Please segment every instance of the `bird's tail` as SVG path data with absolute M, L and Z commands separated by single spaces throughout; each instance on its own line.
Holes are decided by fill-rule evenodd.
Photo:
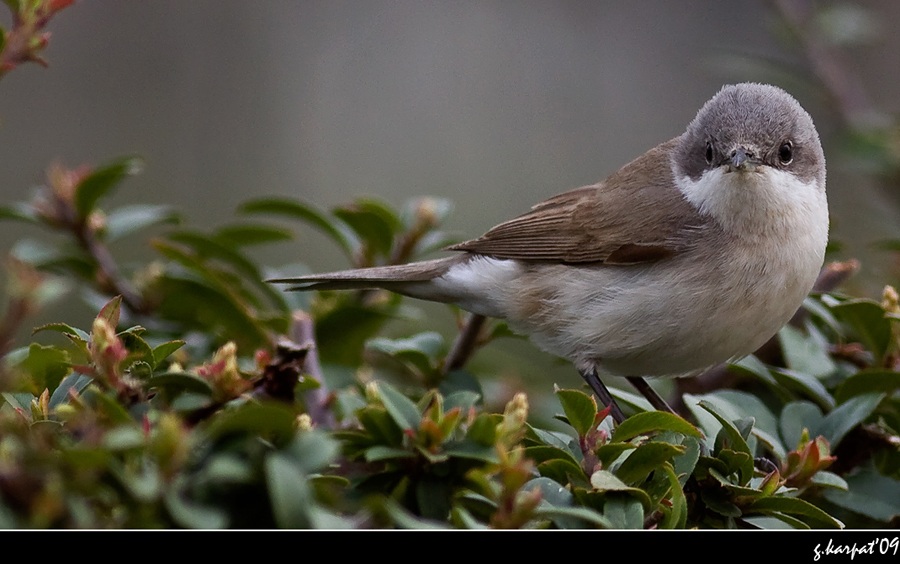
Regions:
M 445 258 L 399 265 L 383 266 L 355 269 L 268 280 L 270 283 L 293 284 L 285 290 L 292 291 L 365 289 L 380 288 L 406 294 L 405 288 L 430 281 L 445 274 L 452 266 L 468 259 L 466 254 Z

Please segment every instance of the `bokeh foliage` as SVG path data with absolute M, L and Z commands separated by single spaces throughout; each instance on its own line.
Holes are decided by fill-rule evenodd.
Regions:
M 446 336 L 429 329 L 398 335 L 393 321 L 409 317 L 413 303 L 382 291 L 283 293 L 263 280 L 303 272 L 303 265 L 260 265 L 255 257 L 260 246 L 295 242 L 296 233 L 315 228 L 326 236 L 351 266 L 402 263 L 451 243 L 441 226 L 453 206 L 446 200 L 421 197 L 398 210 L 369 197 L 326 211 L 292 198 L 258 198 L 241 204 L 229 221 L 211 231 L 194 229 L 178 210 L 143 203 L 109 210 L 104 205 L 144 164 L 131 155 L 94 168 L 49 167 L 45 183 L 27 199 L 0 207 L 0 217 L 9 228 L 24 223 L 56 237 L 51 244 L 22 239 L 7 259 L 6 309 L 0 323 L 0 523 L 2 528 L 698 528 L 863 528 L 896 526 L 900 505 L 900 300 L 889 285 L 878 299 L 842 295 L 836 289 L 811 295 L 795 322 L 782 330 L 767 352 L 719 370 L 729 385 L 676 393 L 681 416 L 652 411 L 641 398 L 622 390 L 616 394 L 631 417 L 616 427 L 583 389 L 555 389 L 556 420 L 535 416 L 526 393 L 494 398 L 485 384 L 497 379 L 490 369 L 461 367 Z M 0 61 L 39 62 L 45 22 L 70 2 L 6 1 L 17 18 L 0 47 Z M 95 306 L 96 315 L 87 327 L 59 319 L 20 336 L 36 312 L 62 300 L 80 298 Z M 141 239 L 153 259 L 134 264 L 116 248 L 122 238 Z M 473 343 L 478 349 L 510 334 L 502 323 L 488 322 Z

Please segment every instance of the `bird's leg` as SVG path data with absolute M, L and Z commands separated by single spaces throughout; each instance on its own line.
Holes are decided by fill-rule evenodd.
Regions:
M 617 404 L 606 387 L 599 378 L 596 367 L 592 365 L 588 367 L 578 367 L 579 372 L 583 378 L 591 388 L 602 404 L 610 409 L 610 414 L 617 424 L 625 421 L 625 416 L 621 409 Z
M 668 404 L 647 382 L 644 378 L 640 377 L 625 377 L 651 404 L 657 411 L 666 411 L 670 413 L 676 413 Z

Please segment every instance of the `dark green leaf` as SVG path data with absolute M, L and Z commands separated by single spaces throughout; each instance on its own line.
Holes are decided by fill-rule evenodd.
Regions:
M 361 241 L 370 249 L 386 257 L 390 255 L 394 240 L 394 236 L 400 231 L 401 225 L 398 217 L 389 207 L 380 202 L 369 199 L 360 199 L 351 204 L 334 209 L 333 214 L 349 226 L 358 236 Z
M 602 492 L 625 492 L 632 495 L 641 502 L 644 507 L 649 508 L 651 505 L 651 501 L 647 493 L 640 489 L 628 486 L 612 473 L 605 470 L 598 470 L 591 475 L 590 479 L 590 483 L 594 490 Z
M 873 413 L 886 395 L 878 393 L 870 393 L 854 397 L 839 406 L 825 416 L 815 431 L 811 431 L 811 436 L 823 435 L 829 442 L 833 451 L 848 432 L 861 423 Z
M 662 442 L 653 441 L 641 445 L 631 452 L 614 473 L 626 484 L 638 485 L 646 479 L 649 474 L 661 468 L 664 463 L 669 462 L 676 456 L 684 452 L 686 447 Z
M 823 418 L 821 409 L 813 403 L 806 401 L 796 401 L 783 406 L 780 422 L 780 432 L 785 445 L 788 450 L 793 450 L 801 446 L 801 436 L 804 429 L 811 432 L 818 428 Z
M 879 360 L 884 357 L 892 337 L 891 321 L 885 317 L 885 312 L 881 304 L 872 300 L 864 299 L 850 299 L 833 306 L 832 310 L 836 317 L 851 327 L 854 333 L 863 343 Z
M 746 483 L 752 477 L 753 469 L 753 454 L 748 444 L 734 423 L 720 413 L 714 405 L 706 400 L 702 400 L 698 405 L 711 414 L 718 420 L 722 427 L 721 431 L 727 439 L 727 444 L 730 449 L 746 455 L 749 463 L 740 465 L 740 477 L 741 483 Z
M 128 176 L 132 176 L 140 173 L 143 167 L 143 161 L 136 157 L 125 157 L 105 166 L 95 169 L 84 178 L 76 188 L 75 197 L 75 205 L 80 217 L 87 217 L 93 210 L 97 202 L 106 195 L 123 179 Z
M 341 221 L 329 217 L 312 207 L 299 201 L 283 198 L 261 198 L 244 203 L 239 209 L 242 213 L 275 215 L 292 219 L 298 219 L 315 227 L 330 237 L 342 250 L 350 260 L 354 260 L 358 241 L 352 230 Z
M 836 364 L 831 358 L 826 348 L 827 344 L 802 333 L 797 329 L 787 324 L 779 331 L 778 336 L 787 366 L 791 370 L 821 378 L 832 374 L 836 369 Z
M 267 330 L 249 307 L 225 288 L 187 273 L 170 273 L 157 280 L 158 290 L 168 298 L 160 303 L 159 315 L 182 322 L 187 326 L 223 339 L 234 340 L 240 349 L 251 349 L 266 345 L 270 342 Z
M 683 486 L 676 472 L 670 464 L 664 464 L 662 468 L 666 475 L 670 489 L 669 494 L 670 504 L 667 509 L 663 510 L 664 517 L 660 524 L 661 529 L 685 529 L 688 512 L 688 507 L 686 497 L 683 491 Z
M 603 516 L 608 519 L 613 528 L 620 529 L 643 529 L 644 523 L 644 509 L 647 508 L 647 504 L 643 504 L 637 499 L 633 499 L 622 496 L 615 496 L 607 500 L 603 507 Z
M 70 393 L 79 394 L 92 382 L 92 378 L 84 374 L 73 372 L 64 377 L 57 387 L 52 391 L 49 405 L 52 410 L 58 406 L 68 401 Z
M 474 460 L 489 464 L 496 464 L 500 461 L 498 456 L 496 447 L 493 445 L 485 445 L 469 440 L 460 442 L 456 441 L 443 443 L 443 453 L 448 457 L 458 458 L 470 460 Z
M 306 478 L 289 458 L 283 454 L 276 452 L 266 457 L 265 464 L 266 481 L 268 486 L 269 498 L 277 525 L 282 528 L 307 528 L 311 525 L 309 511 L 314 502 L 313 496 Z
M 410 399 L 403 395 L 391 385 L 385 382 L 378 382 L 377 386 L 379 392 L 380 398 L 386 409 L 396 424 L 403 430 L 414 430 L 418 429 L 422 416 L 417 407 Z
M 497 426 L 502 416 L 495 414 L 481 413 L 475 419 L 467 431 L 466 438 L 479 444 L 485 446 L 493 447 L 496 440 Z
M 154 375 L 148 379 L 146 386 L 150 389 L 159 388 L 166 389 L 169 394 L 174 395 L 184 392 L 198 393 L 207 396 L 212 396 L 213 390 L 210 384 L 204 379 L 191 373 L 183 372 L 166 372 Z
M 840 404 L 855 396 L 870 393 L 880 393 L 891 394 L 900 389 L 900 372 L 891 371 L 882 369 L 866 369 L 860 371 L 843 381 L 838 387 L 835 393 L 835 400 Z
M 148 367 L 152 368 L 154 362 L 152 349 L 146 341 L 137 334 L 130 332 L 123 332 L 118 335 L 129 352 L 126 362 L 129 363 L 139 361 L 146 363 Z
M 824 496 L 828 501 L 861 515 L 886 523 L 900 515 L 900 480 L 881 475 L 871 464 L 867 464 L 845 478 L 848 486 L 847 492 L 831 488 L 825 489 Z
M 398 447 L 392 447 L 380 445 L 376 445 L 365 450 L 365 460 L 368 462 L 376 462 L 388 460 L 411 459 L 417 458 L 414 452 Z
M 274 226 L 255 224 L 234 224 L 219 228 L 214 235 L 216 239 L 225 245 L 237 247 L 266 244 L 294 239 L 290 230 Z
M 563 409 L 569 424 L 576 432 L 579 437 L 585 437 L 595 426 L 597 411 L 597 405 L 595 400 L 590 396 L 579 390 L 572 390 L 560 389 L 555 392 Z
M 152 352 L 153 364 L 154 368 L 158 367 L 163 360 L 185 345 L 185 341 L 181 340 L 175 340 L 162 343 L 153 348 Z
M 612 440 L 618 442 L 624 442 L 637 436 L 667 431 L 674 431 L 688 436 L 703 437 L 698 429 L 679 416 L 670 413 L 657 411 L 641 412 L 630 417 L 618 426 L 613 433 Z
M 783 496 L 771 496 L 755 499 L 746 509 L 746 513 L 765 513 L 778 512 L 796 516 L 816 528 L 844 528 L 842 523 L 819 508 L 802 499 Z
M 541 476 L 545 477 L 554 481 L 563 486 L 571 485 L 582 487 L 588 487 L 588 478 L 585 474 L 583 469 L 577 464 L 567 459 L 551 459 L 537 464 L 537 469 Z
M 784 386 L 788 389 L 804 394 L 814 401 L 823 408 L 828 409 L 832 408 L 835 404 L 834 400 L 825 387 L 818 379 L 811 375 L 787 369 L 773 369 L 772 372 L 779 384 Z
M 209 435 L 216 438 L 231 434 L 243 434 L 251 432 L 271 435 L 273 439 L 284 440 L 292 436 L 294 432 L 295 413 L 285 406 L 274 404 L 263 404 L 247 403 L 230 410 L 223 412 L 211 421 L 208 431 Z

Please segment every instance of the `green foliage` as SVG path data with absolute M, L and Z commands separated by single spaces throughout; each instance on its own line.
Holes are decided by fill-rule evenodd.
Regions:
M 746 358 L 731 366 L 732 388 L 678 394 L 681 415 L 651 411 L 622 391 L 630 417 L 616 427 L 591 395 L 579 389 L 555 389 L 556 421 L 534 414 L 526 393 L 504 394 L 481 384 L 498 381 L 490 368 L 459 369 L 444 336 L 427 328 L 396 334 L 389 322 L 406 317 L 405 302 L 382 291 L 324 292 L 311 296 L 281 293 L 263 280 L 292 275 L 297 266 L 262 267 L 252 253 L 260 245 L 292 241 L 295 227 L 320 230 L 353 266 L 402 263 L 447 245 L 452 239 L 439 228 L 453 206 L 445 200 L 421 197 L 398 210 L 369 197 L 326 211 L 289 198 L 259 198 L 240 205 L 233 221 L 208 232 L 186 227 L 181 216 L 167 206 L 142 204 L 106 211 L 102 203 L 142 168 L 138 158 L 125 157 L 93 169 L 49 168 L 45 185 L 29 200 L 0 206 L 0 220 L 24 223 L 58 235 L 56 245 L 21 240 L 7 262 L 6 306 L 0 327 L 0 528 L 726 528 L 853 528 L 897 526 L 900 505 L 900 299 L 889 285 L 880 301 L 825 292 L 808 298 L 800 322 L 779 332 L 776 355 Z M 5 0 L 17 23 L 0 34 L 0 76 L 21 62 L 39 62 L 47 20 L 72 0 Z M 19 335 L 36 311 L 76 291 L 97 309 L 88 327 L 61 320 L 37 327 L 25 341 Z M 896 162 L 878 131 L 853 131 L 849 140 L 862 154 L 880 156 L 882 174 L 896 173 Z M 125 237 L 142 237 L 152 258 L 136 267 L 116 259 L 115 244 Z M 484 326 L 474 340 L 476 349 L 511 333 L 502 322 Z M 831 11 L 819 24 L 846 39 L 847 14 Z
M 898 307 L 887 292 L 884 303 L 826 294 L 810 298 L 804 327 L 786 327 L 779 336 L 785 364 L 771 367 L 752 357 L 733 367 L 742 382 L 737 389 L 682 396 L 689 417 L 639 409 L 615 429 L 592 396 L 580 390 L 556 389 L 561 430 L 529 423 L 529 400 L 520 392 L 497 414 L 487 408 L 481 383 L 492 375 L 445 370 L 448 343 L 433 330 L 392 338 L 384 333 L 387 321 L 404 315 L 401 299 L 381 292 L 325 292 L 313 297 L 302 314 L 299 302 L 263 283 L 263 271 L 248 252 L 256 246 L 290 239 L 292 222 L 322 230 L 357 265 L 409 260 L 448 238 L 437 229 L 450 206 L 438 200 L 418 200 L 399 213 L 371 199 L 324 213 L 298 201 L 263 199 L 243 204 L 237 213 L 253 216 L 207 233 L 182 227 L 178 217 L 162 206 L 136 206 L 106 216 L 99 205 L 135 168 L 127 158 L 93 172 L 50 171 L 50 184 L 30 201 L 4 207 L 2 217 L 44 226 L 72 240 L 53 261 L 24 255 L 10 265 L 10 313 L 46 303 L 48 283 L 60 297 L 64 287 L 50 283 L 62 277 L 109 297 L 88 328 L 57 321 L 37 328 L 29 345 L 5 351 L 0 412 L 0 520 L 8 527 L 316 527 L 609 528 L 764 527 L 815 528 L 888 524 L 900 511 L 890 496 L 870 502 L 878 488 L 896 490 L 900 471 L 895 429 L 900 425 Z M 110 247 L 118 237 L 169 227 L 148 241 L 158 255 L 150 267 L 127 272 L 114 261 Z M 505 325 L 484 327 L 479 345 L 506 334 Z

